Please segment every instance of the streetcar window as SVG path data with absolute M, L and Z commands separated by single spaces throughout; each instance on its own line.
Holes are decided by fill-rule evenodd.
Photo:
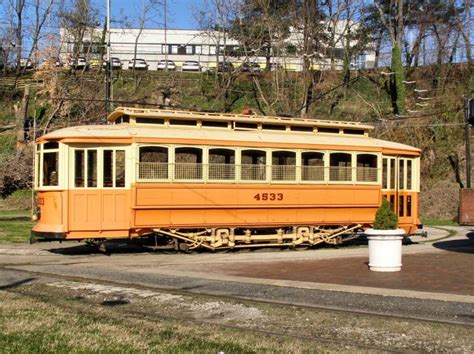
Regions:
M 201 124 L 204 127 L 213 127 L 226 128 L 228 127 L 228 123 L 227 122 L 213 121 L 202 121 Z
M 97 150 L 87 150 L 87 187 L 97 187 Z
M 296 153 L 287 151 L 273 151 L 272 154 L 272 180 L 281 181 L 291 181 L 296 179 Z
M 128 115 L 123 115 L 118 119 L 117 118 L 116 123 L 129 123 L 130 121 L 130 116 Z
M 113 150 L 104 150 L 103 153 L 103 187 L 105 188 L 109 188 L 113 187 Z
M 197 148 L 192 148 L 185 147 L 181 148 L 175 148 L 175 179 L 182 180 L 191 180 L 202 179 L 202 150 Z
M 399 189 L 405 189 L 404 180 L 404 160 L 399 160 Z
M 390 195 L 390 200 L 389 205 L 390 203 L 390 208 L 394 213 L 395 211 L 395 197 L 394 195 Z
M 56 142 L 48 142 L 43 145 L 43 149 L 46 150 L 58 149 L 59 148 L 59 144 Z
M 97 187 L 97 150 L 78 149 L 74 151 L 74 186 L 79 188 L 86 187 Z
M 263 124 L 262 127 L 262 129 L 267 130 L 271 130 L 282 131 L 286 130 L 286 126 L 285 125 L 267 124 Z
M 235 129 L 255 130 L 258 129 L 258 124 L 252 123 L 239 122 L 235 122 L 234 125 Z
M 411 217 L 412 215 L 412 196 L 409 195 L 406 197 L 407 199 L 406 211 L 407 217 Z
M 164 147 L 152 146 L 146 147 L 141 147 L 139 151 L 139 179 L 168 179 L 168 163 L 169 161 L 168 148 Z
M 103 188 L 125 187 L 125 150 L 111 150 L 107 149 L 103 151 Z
M 188 126 L 195 126 L 197 125 L 197 121 L 193 120 L 184 120 L 174 119 L 170 119 L 170 125 Z
M 390 187 L 391 189 L 395 189 L 396 174 L 395 165 L 395 159 L 391 158 L 393 159 L 390 159 Z
M 115 153 L 115 187 L 125 187 L 125 151 L 123 150 L 116 150 Z
M 339 134 L 339 129 L 335 128 L 319 127 L 318 128 L 318 133 L 324 133 L 335 134 Z
M 164 147 L 160 147 L 151 146 L 147 147 L 141 147 L 139 151 L 139 161 L 142 162 L 165 163 L 168 164 L 168 148 Z
M 404 216 L 404 196 L 399 196 L 399 206 L 398 204 L 399 210 L 399 216 L 402 217 Z
M 377 182 L 377 156 L 370 154 L 358 154 L 357 157 L 357 182 Z
M 313 127 L 309 126 L 291 126 L 291 131 L 302 132 L 313 132 Z
M 302 152 L 302 172 L 301 176 L 303 181 L 324 181 L 324 154 L 317 152 Z
M 388 187 L 388 162 L 386 158 L 383 158 L 382 163 L 382 187 L 383 189 L 387 189 Z
M 344 134 L 355 135 L 363 135 L 365 134 L 364 130 L 354 129 L 343 129 Z
M 139 124 L 152 124 L 163 125 L 165 121 L 164 119 L 160 118 L 138 118 L 137 116 L 136 121 L 136 123 Z
M 266 152 L 261 150 L 243 150 L 241 153 L 241 180 L 266 180 Z
M 332 153 L 330 156 L 330 181 L 352 181 L 352 168 L 351 161 L 352 157 L 351 154 L 343 153 Z
M 43 165 L 42 182 L 42 186 L 58 186 L 58 171 L 59 173 L 58 166 L 58 152 L 43 152 Z
M 407 189 L 410 190 L 412 189 L 412 160 L 407 160 L 407 179 L 406 184 L 407 182 Z
M 84 187 L 85 177 L 84 173 L 85 157 L 84 150 L 75 150 L 74 153 L 74 186 L 77 187 Z
M 235 151 L 230 149 L 209 149 L 209 179 L 214 180 L 231 180 L 235 179 Z

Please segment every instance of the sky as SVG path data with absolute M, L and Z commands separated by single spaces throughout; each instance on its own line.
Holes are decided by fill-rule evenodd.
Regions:
M 205 0 L 167 0 L 167 27 L 177 29 L 195 29 L 199 27 L 197 22 L 194 18 L 193 13 L 193 9 L 203 5 Z M 111 10 L 112 14 L 111 18 L 122 18 L 126 16 L 131 19 L 136 18 L 142 6 L 142 0 L 111 0 Z M 154 22 L 153 27 L 163 27 L 163 17 L 161 16 Z M 102 1 L 105 9 L 105 0 L 94 0 L 99 5 Z M 116 25 L 112 24 L 112 27 L 119 27 Z M 163 14 L 164 10 L 159 12 Z

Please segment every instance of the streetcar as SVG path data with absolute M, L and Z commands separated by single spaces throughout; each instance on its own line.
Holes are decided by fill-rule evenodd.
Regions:
M 323 243 L 338 244 L 355 237 L 373 224 L 376 211 L 385 197 L 399 219 L 399 226 L 409 235 L 421 227 L 418 215 L 418 199 L 420 187 L 420 149 L 406 145 L 369 137 L 372 126 L 360 123 L 284 117 L 119 107 L 108 116 L 108 124 L 68 127 L 47 134 L 36 140 L 35 161 L 36 222 L 32 230 L 32 241 L 88 241 L 99 245 L 110 240 L 145 241 L 157 247 L 172 247 L 179 250 L 243 248 L 269 246 L 282 247 L 313 246 Z

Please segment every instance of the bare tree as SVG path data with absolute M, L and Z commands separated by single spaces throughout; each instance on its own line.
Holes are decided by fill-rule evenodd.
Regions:
M 147 24 L 157 17 L 158 13 L 158 10 L 163 4 L 161 0 L 141 0 L 141 10 L 137 19 L 138 27 L 138 31 L 135 37 L 134 45 L 133 64 L 132 70 L 135 70 L 136 59 L 137 59 L 138 46 L 140 38 Z
M 31 41 L 31 47 L 27 56 L 26 57 L 27 61 L 31 59 L 33 54 L 38 52 L 38 42 L 41 36 L 43 28 L 47 19 L 48 19 L 51 14 L 55 0 L 35 0 L 33 5 L 34 17 L 33 31 Z M 22 75 L 27 67 L 25 64 L 22 69 Z
M 16 51 L 16 72 L 17 76 L 21 76 L 21 62 L 23 46 L 23 13 L 25 6 L 25 0 L 14 0 L 17 2 L 13 3 L 13 0 L 10 0 L 12 8 L 14 8 L 15 17 L 16 17 L 15 35 L 16 43 L 15 41 Z

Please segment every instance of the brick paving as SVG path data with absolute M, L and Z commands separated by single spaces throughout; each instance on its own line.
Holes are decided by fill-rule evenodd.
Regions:
M 410 254 L 404 255 L 402 261 L 403 265 L 402 271 L 387 273 L 369 271 L 368 266 L 368 257 L 360 257 L 314 260 L 266 262 L 234 264 L 232 268 L 223 268 L 223 272 L 229 275 L 280 280 L 288 280 L 345 285 L 391 289 L 398 289 L 462 295 L 474 295 L 474 242 L 466 240 L 469 244 L 464 247 L 448 250 L 441 250 L 437 252 Z

